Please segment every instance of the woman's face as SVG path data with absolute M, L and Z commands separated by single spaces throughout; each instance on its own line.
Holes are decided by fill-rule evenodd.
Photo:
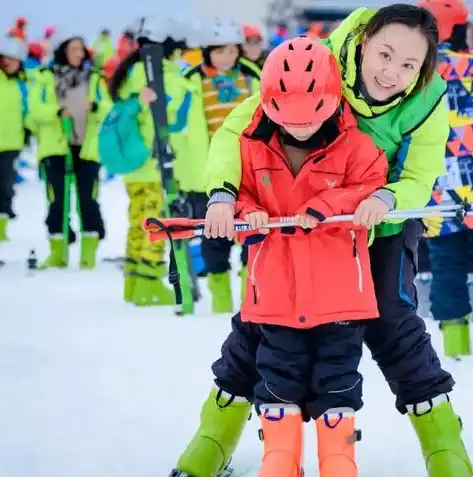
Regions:
M 237 60 L 239 55 L 239 50 L 237 45 L 228 45 L 217 48 L 214 48 L 210 53 L 210 59 L 213 67 L 219 71 L 223 71 L 231 69 L 235 66 Z
M 363 82 L 370 96 L 377 101 L 384 101 L 406 90 L 419 72 L 425 59 L 428 49 L 427 39 L 418 28 L 411 28 L 401 24 L 390 24 L 385 26 L 377 33 L 362 44 L 362 61 L 361 70 Z
M 85 57 L 85 48 L 82 40 L 78 39 L 74 39 L 69 41 L 66 47 L 66 51 L 65 51 L 68 63 L 72 66 L 78 68 L 82 63 Z
M 15 74 L 19 71 L 21 64 L 19 60 L 15 58 L 6 56 L 0 56 L 0 68 L 8 75 L 13 75 Z

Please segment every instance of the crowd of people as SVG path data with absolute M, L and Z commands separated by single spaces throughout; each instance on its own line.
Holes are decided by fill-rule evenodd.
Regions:
M 443 369 L 422 320 L 416 313 L 417 297 L 414 283 L 418 270 L 418 245 L 425 236 L 432 269 L 432 315 L 441 323 L 445 356 L 469 356 L 471 310 L 467 282 L 471 229 L 453 219 L 385 221 L 389 211 L 471 200 L 473 111 L 468 9 L 462 0 L 421 0 L 418 6 L 395 4 L 376 10 L 359 7 L 323 40 L 311 33 L 277 40 L 267 56 L 260 27 L 217 18 L 193 38 L 171 33 L 165 19 L 123 33 L 115 49 L 106 30 L 90 48 L 81 37 L 63 37 L 49 28 L 36 66 L 26 67 L 33 53 L 26 40 L 24 18 L 0 42 L 0 240 L 7 240 L 7 227 L 12 214 L 14 162 L 28 139 L 34 139 L 49 201 L 46 223 L 51 251 L 40 268 L 67 268 L 69 246 L 78 236 L 69 226 L 68 199 L 70 186 L 75 183 L 81 218 L 81 268 L 94 268 L 97 248 L 106 234 L 98 194 L 100 160 L 98 135 L 105 117 L 118 104 L 126 107 L 150 156 L 137 169 L 122 175 L 130 201 L 123 299 L 138 306 L 172 305 L 175 296 L 166 283 L 165 243 L 149 243 L 141 227 L 143 217 L 156 216 L 165 207 L 160 174 L 153 152 L 155 129 L 150 107 L 157 95 L 148 85 L 139 49 L 147 43 L 161 42 L 171 146 L 175 154 L 174 173 L 193 218 L 205 219 L 205 234 L 200 245 L 214 314 L 233 313 L 230 253 L 235 238 L 233 220 L 240 216 L 256 230 L 236 237 L 241 245 L 242 302 L 232 320 L 232 330 L 212 368 L 216 380 L 202 409 L 200 427 L 170 474 L 175 477 L 216 477 L 226 471 L 254 404 L 260 419 L 264 448 L 260 477 L 302 477 L 303 421 L 316 421 L 320 477 L 358 476 L 354 445 L 359 439 L 355 415 L 362 405 L 362 379 L 358 367 L 365 341 L 396 398 L 396 409 L 409 417 L 418 437 L 428 477 L 473 477 L 472 466 L 461 436 L 461 425 L 448 395 L 454 387 L 453 377 Z M 296 226 L 269 231 L 265 226 L 271 216 L 295 216 Z M 330 216 L 355 213 L 354 222 L 347 225 L 323 223 Z

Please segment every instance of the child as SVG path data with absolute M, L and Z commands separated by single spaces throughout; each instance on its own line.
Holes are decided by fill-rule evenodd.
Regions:
M 354 425 L 354 412 L 361 408 L 361 378 L 358 367 L 362 351 L 363 327 L 359 320 L 376 318 L 378 314 L 368 255 L 368 230 L 353 223 L 324 224 L 324 220 L 334 215 L 354 213 L 360 202 L 385 183 L 387 161 L 368 136 L 358 130 L 349 106 L 341 101 L 341 77 L 335 58 L 325 46 L 307 37 L 301 37 L 283 43 L 270 54 L 264 66 L 261 81 L 261 102 L 250 125 L 241 136 L 242 180 L 237 201 L 236 213 L 260 231 L 247 237 L 249 252 L 247 289 L 242 308 L 242 321 L 261 324 L 262 338 L 255 357 L 260 378 L 255 387 L 255 403 L 261 422 L 265 450 L 259 477 L 293 477 L 302 475 L 302 410 L 317 422 L 320 477 L 355 477 L 357 473 L 352 442 L 358 440 Z M 269 217 L 294 216 L 298 226 L 272 230 L 264 229 Z

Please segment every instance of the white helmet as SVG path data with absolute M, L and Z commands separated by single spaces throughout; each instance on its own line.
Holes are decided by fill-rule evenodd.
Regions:
M 244 43 L 240 24 L 232 20 L 228 20 L 218 17 L 211 20 L 205 32 L 205 40 L 203 46 L 231 45 L 235 45 Z
M 25 61 L 28 55 L 28 48 L 25 42 L 15 37 L 7 36 L 0 40 L 0 55 L 9 57 L 14 58 L 22 62 Z

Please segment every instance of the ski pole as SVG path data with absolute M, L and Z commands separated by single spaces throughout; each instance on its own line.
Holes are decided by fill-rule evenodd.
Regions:
M 166 219 L 146 218 L 143 224 L 143 229 L 148 233 L 148 237 L 151 242 L 169 239 L 186 239 L 196 237 L 203 236 L 204 232 L 204 220 L 200 219 L 190 219 L 182 217 Z M 456 218 L 461 222 L 467 217 L 473 216 L 473 212 L 467 211 L 465 205 L 453 205 L 449 206 L 437 206 L 427 207 L 420 209 L 410 209 L 394 211 L 386 215 L 385 220 L 391 220 L 395 219 L 404 220 L 416 218 L 432 218 L 436 217 L 449 218 Z M 276 217 L 270 218 L 268 223 L 264 227 L 269 229 L 285 227 L 296 226 L 296 219 L 292 216 Z M 354 214 L 347 214 L 333 216 L 328 218 L 321 223 L 327 223 L 350 222 L 354 220 Z M 241 232 L 253 230 L 251 225 L 243 220 L 236 220 L 234 223 L 234 232 Z

